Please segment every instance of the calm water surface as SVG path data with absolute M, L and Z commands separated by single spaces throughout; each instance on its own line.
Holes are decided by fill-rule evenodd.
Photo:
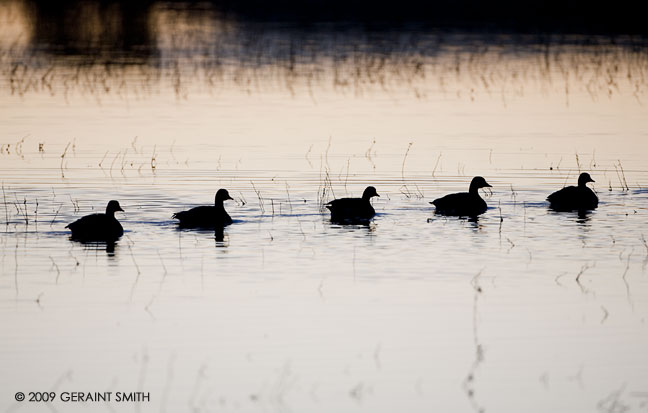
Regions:
M 148 19 L 153 35 L 146 35 L 146 53 L 105 52 L 90 59 L 83 49 L 62 54 L 45 45 L 19 2 L 0 2 L 0 126 L 2 198 L 0 244 L 0 317 L 4 331 L 0 346 L 0 408 L 4 411 L 342 411 L 639 412 L 648 410 L 648 243 L 648 133 L 646 49 L 626 39 L 615 44 L 569 39 L 546 43 L 508 37 L 341 30 L 297 32 L 281 27 L 259 29 L 219 18 L 216 12 L 155 7 Z M 110 199 L 118 199 L 126 212 L 117 214 L 127 233 L 113 247 L 71 242 L 65 224 L 103 208 Z M 483 175 L 494 187 L 484 194 L 490 209 L 476 221 L 435 216 L 429 202 L 446 193 L 465 190 L 474 175 Z M 172 213 L 211 201 L 221 186 L 236 198 L 225 205 L 235 222 L 218 239 L 213 232 L 177 230 Z M 150 391 L 151 401 L 143 404 L 67 403 L 39 404 L 13 401 L 16 391 Z M 358 196 L 369 183 L 382 195 L 373 202 L 378 214 L 369 226 L 333 226 L 320 202 L 343 196 Z M 551 192 L 576 181 L 579 171 L 590 171 L 601 206 L 587 216 L 549 211 L 545 199 Z M 102 36 L 80 35 L 78 45 L 101 46 Z

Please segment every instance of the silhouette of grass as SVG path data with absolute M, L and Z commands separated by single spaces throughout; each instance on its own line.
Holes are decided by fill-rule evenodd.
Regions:
M 306 92 L 315 102 L 318 89 L 331 89 L 345 95 L 361 96 L 406 89 L 419 99 L 427 99 L 434 86 L 440 92 L 471 100 L 501 96 L 504 105 L 516 97 L 535 92 L 565 94 L 567 106 L 571 94 L 586 93 L 594 100 L 628 92 L 640 102 L 647 92 L 648 54 L 645 37 L 639 36 L 585 36 L 571 33 L 559 36 L 506 33 L 453 32 L 447 33 L 413 27 L 387 31 L 336 25 L 320 25 L 310 30 L 279 24 L 249 24 L 222 16 L 211 8 L 196 10 L 180 7 L 171 11 L 157 5 L 150 13 L 152 36 L 144 36 L 138 55 L 133 49 L 122 50 L 114 41 L 93 41 L 72 30 L 71 39 L 57 38 L 55 33 L 32 43 L 0 42 L 0 86 L 15 96 L 43 93 L 67 96 L 77 95 L 91 96 L 99 102 L 106 97 L 115 96 L 126 99 L 170 91 L 180 100 L 188 99 L 192 94 L 215 93 L 233 87 L 248 93 L 281 90 L 293 95 Z M 43 46 L 39 41 L 60 47 L 58 53 Z M 89 43 L 82 51 L 73 47 L 85 41 Z M 28 33 L 14 34 L 18 39 Z

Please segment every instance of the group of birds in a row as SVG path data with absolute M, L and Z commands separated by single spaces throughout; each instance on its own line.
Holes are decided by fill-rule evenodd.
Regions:
M 115 240 L 123 235 L 123 228 L 115 217 L 115 212 L 123 210 L 118 201 L 113 200 L 108 203 L 105 214 L 94 214 L 85 216 L 65 227 L 71 230 L 73 239 L 90 241 Z M 450 194 L 431 202 L 435 207 L 435 213 L 444 215 L 474 217 L 487 211 L 487 204 L 479 194 L 479 189 L 492 186 L 482 177 L 478 176 L 472 179 L 468 192 Z M 224 201 L 233 199 L 226 189 L 218 189 L 213 206 L 199 206 L 186 211 L 175 213 L 172 217 L 179 220 L 179 225 L 184 228 L 222 228 L 232 223 L 232 219 L 224 208 Z M 335 223 L 348 224 L 366 223 L 375 216 L 375 211 L 370 201 L 372 197 L 380 196 L 372 185 L 365 189 L 361 198 L 346 198 L 336 199 L 325 205 L 331 211 L 331 221 Z M 578 186 L 566 187 L 552 194 L 547 198 L 552 209 L 559 211 L 583 211 L 595 209 L 598 205 L 598 197 L 586 184 L 594 181 L 587 172 L 579 175 Z

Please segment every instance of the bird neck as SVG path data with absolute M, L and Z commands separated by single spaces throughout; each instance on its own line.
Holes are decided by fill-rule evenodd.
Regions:
M 475 185 L 471 184 L 469 188 L 469 192 L 471 195 L 475 195 L 479 196 L 478 189 L 477 185 Z

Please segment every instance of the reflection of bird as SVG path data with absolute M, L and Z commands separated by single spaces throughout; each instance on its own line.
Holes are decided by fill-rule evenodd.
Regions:
M 487 210 L 487 203 L 479 196 L 478 189 L 485 187 L 491 187 L 482 176 L 477 176 L 472 179 L 468 192 L 450 194 L 431 202 L 436 208 L 435 213 L 446 215 L 473 217 L 483 213 Z
M 366 222 L 375 216 L 375 211 L 370 202 L 370 199 L 375 196 L 380 196 L 372 185 L 365 189 L 361 198 L 343 198 L 334 200 L 328 203 L 326 206 L 331 212 L 331 221 L 339 223 L 357 223 Z
M 213 228 L 222 227 L 231 224 L 232 220 L 224 208 L 223 201 L 232 199 L 226 189 L 219 189 L 215 196 L 215 202 L 214 206 L 199 206 L 186 211 L 175 213 L 172 217 L 179 220 L 179 226 L 186 228 Z
M 218 246 L 227 246 L 222 244 L 225 240 L 225 237 L 224 226 L 217 226 L 216 225 L 214 234 L 217 247 Z
M 82 217 L 76 221 L 67 225 L 66 228 L 70 229 L 72 233 L 72 239 L 83 241 L 108 241 L 115 240 L 123 235 L 123 229 L 121 225 L 114 216 L 115 212 L 124 210 L 120 207 L 119 201 L 111 200 L 107 205 L 105 214 L 98 213 Z
M 598 198 L 594 192 L 587 186 L 587 182 L 595 182 L 588 173 L 581 173 L 578 179 L 578 186 L 572 186 L 566 187 L 548 196 L 547 200 L 550 202 L 550 208 L 559 211 L 572 211 L 576 210 L 583 211 L 594 209 L 598 207 Z

